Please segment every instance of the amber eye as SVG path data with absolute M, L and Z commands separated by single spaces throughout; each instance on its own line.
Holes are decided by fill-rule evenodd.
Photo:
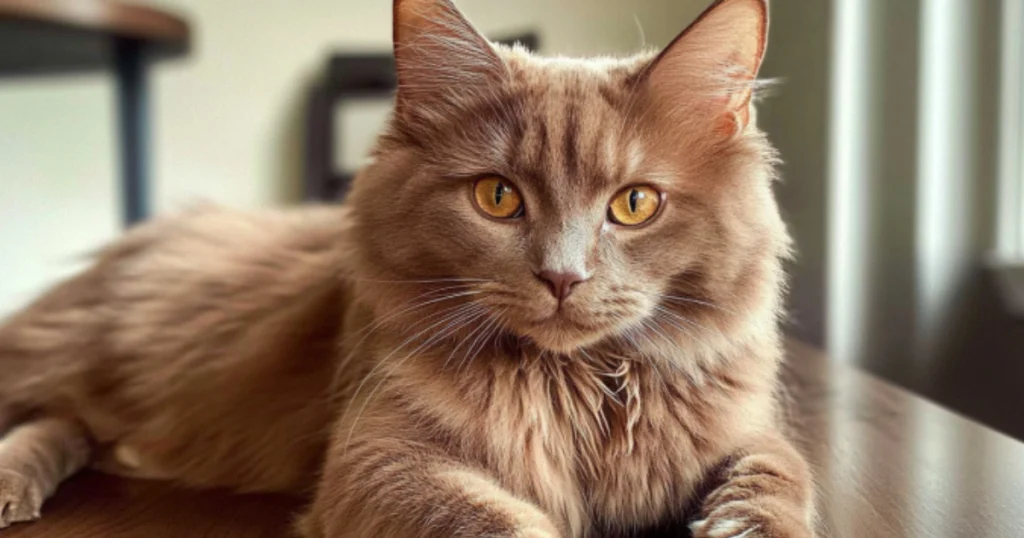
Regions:
M 661 202 L 661 198 L 659 192 L 648 186 L 632 186 L 619 191 L 611 201 L 608 211 L 609 219 L 618 224 L 628 226 L 634 226 L 642 224 L 649 220 L 656 214 Z
M 500 219 L 516 218 L 522 215 L 524 210 L 522 198 L 518 190 L 503 178 L 495 176 L 489 176 L 477 180 L 474 186 L 474 198 L 479 208 L 488 215 Z

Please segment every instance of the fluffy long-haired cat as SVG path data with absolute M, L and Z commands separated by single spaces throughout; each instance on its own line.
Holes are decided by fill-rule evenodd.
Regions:
M 447 0 L 396 0 L 394 36 L 399 85 L 395 113 L 343 206 L 254 214 L 205 209 L 140 225 L 102 251 L 93 265 L 4 322 L 0 335 L 0 526 L 33 519 L 61 480 L 87 464 L 128 475 L 173 480 L 189 486 L 303 492 L 313 497 L 297 528 L 305 537 L 448 537 L 569 538 L 629 535 L 672 522 L 686 522 L 698 537 L 812 537 L 812 487 L 807 466 L 782 433 L 775 396 L 782 348 L 778 322 L 789 241 L 771 192 L 775 154 L 756 124 L 751 103 L 768 33 L 766 0 L 719 0 L 662 52 L 623 59 L 542 58 L 487 43 Z

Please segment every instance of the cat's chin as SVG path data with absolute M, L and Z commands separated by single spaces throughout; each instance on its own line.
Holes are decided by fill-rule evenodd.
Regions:
M 571 355 L 581 349 L 586 348 L 595 344 L 601 340 L 601 336 L 596 336 L 592 338 L 557 338 L 539 339 L 536 337 L 530 337 L 535 345 L 544 350 L 559 355 Z
M 599 342 L 606 336 L 607 330 L 596 328 L 583 327 L 564 320 L 553 318 L 540 323 L 535 324 L 523 333 L 538 347 L 547 351 L 559 354 L 570 354 L 582 348 L 586 348 Z

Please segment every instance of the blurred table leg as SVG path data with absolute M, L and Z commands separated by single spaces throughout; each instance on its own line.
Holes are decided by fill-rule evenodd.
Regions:
M 116 38 L 115 43 L 115 68 L 117 83 L 118 116 L 122 209 L 123 221 L 126 227 L 146 218 L 148 214 L 148 160 L 149 126 L 147 65 L 142 41 L 129 38 Z

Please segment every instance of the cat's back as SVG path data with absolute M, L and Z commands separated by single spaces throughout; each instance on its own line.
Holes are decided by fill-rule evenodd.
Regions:
M 22 383 L 12 377 L 0 384 L 2 399 L 73 414 L 86 423 L 94 437 L 135 474 L 178 479 L 194 485 L 278 490 L 304 487 L 321 456 L 330 409 L 325 403 L 349 292 L 346 277 L 348 219 L 345 207 L 314 207 L 282 211 L 242 212 L 206 207 L 142 224 L 99 253 L 94 265 L 75 278 L 63 283 L 0 328 L 0 359 L 7 371 L 24 372 Z
M 108 435 L 136 452 L 138 463 L 152 467 L 147 472 L 201 485 L 225 485 L 248 489 L 289 489 L 303 486 L 319 461 L 330 411 L 325 401 L 334 363 L 348 291 L 345 277 L 347 218 L 344 207 L 313 207 L 281 211 L 237 212 L 213 208 L 198 210 L 131 235 L 105 254 L 101 263 L 114 263 L 108 304 L 120 309 L 110 331 L 108 357 L 129 357 L 110 365 L 134 380 L 121 386 L 122 401 L 139 402 L 143 422 L 118 424 Z M 124 415 L 113 409 L 100 411 L 96 425 L 101 430 L 108 414 Z
M 198 273 L 208 269 L 231 269 L 230 263 L 241 270 L 246 264 L 278 258 L 277 267 L 302 256 L 308 260 L 310 255 L 330 256 L 342 248 L 349 221 L 345 206 L 314 206 L 289 209 L 241 211 L 212 206 L 200 206 L 169 216 L 157 218 L 139 225 L 98 253 L 98 267 L 120 262 L 128 269 L 175 270 L 185 268 Z
M 242 212 L 210 207 L 145 224 L 101 252 L 93 271 L 102 273 L 107 302 L 133 312 L 132 319 L 122 319 L 124 329 L 170 323 L 180 324 L 184 320 L 217 312 L 221 321 L 265 316 L 313 290 L 342 285 L 344 281 L 348 219 L 343 207 L 315 207 L 287 210 Z
M 102 322 L 103 354 L 120 362 L 145 361 L 147 368 L 202 366 L 188 363 L 248 354 L 256 350 L 239 347 L 255 339 L 263 349 L 297 331 L 299 318 L 312 315 L 328 320 L 326 309 L 336 310 L 346 294 L 345 265 L 346 211 L 339 207 L 314 207 L 286 210 L 242 212 L 213 207 L 206 207 L 145 223 L 100 253 L 96 264 L 82 277 L 93 279 L 92 285 L 76 290 L 82 294 L 100 293 L 91 317 Z M 64 285 L 75 288 L 75 280 Z

